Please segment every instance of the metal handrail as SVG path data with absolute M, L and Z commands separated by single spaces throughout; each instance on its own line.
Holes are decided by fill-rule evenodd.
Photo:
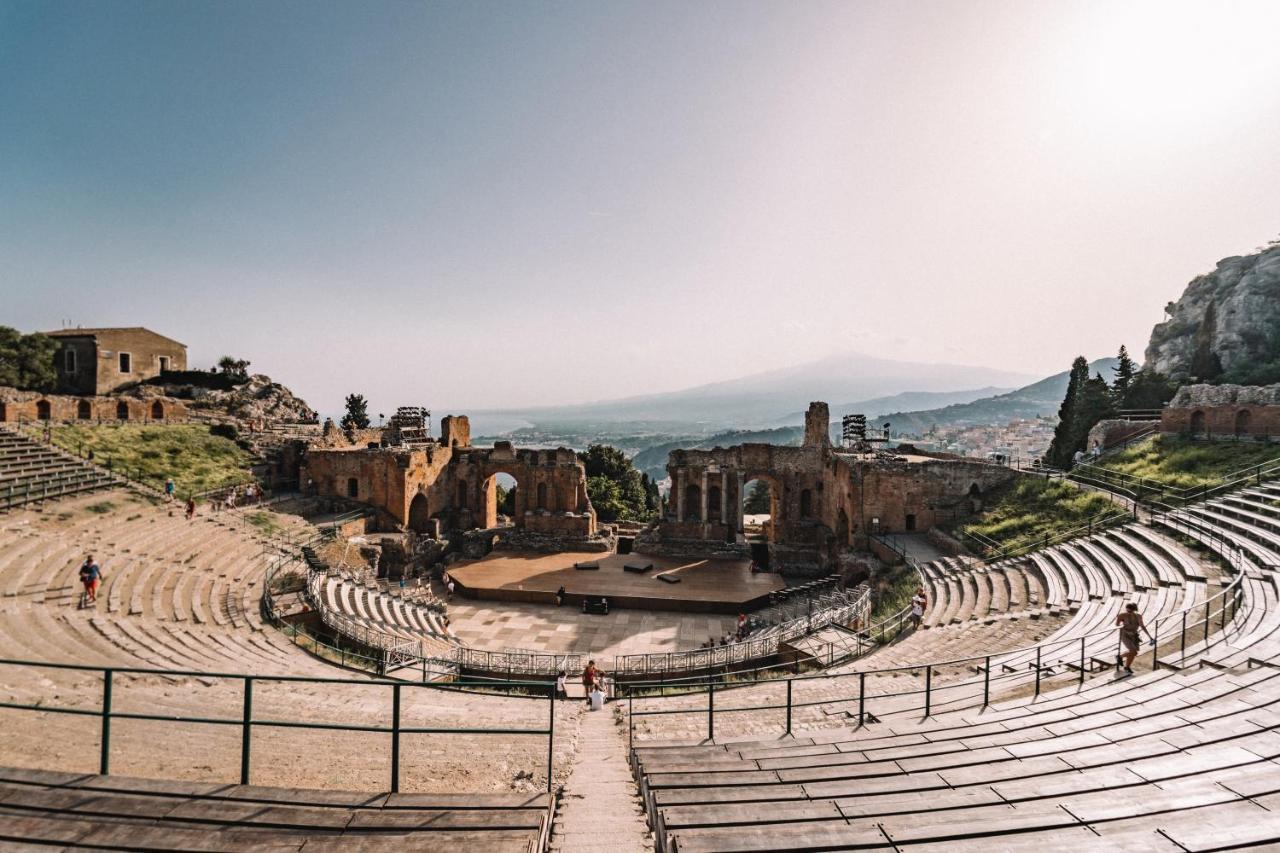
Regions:
M 547 727 L 537 728 L 430 726 L 408 726 L 401 723 L 402 694 L 404 689 L 457 690 L 470 685 L 463 681 L 445 685 L 433 682 L 419 683 L 376 679 L 358 679 L 214 672 L 134 667 L 107 667 L 36 660 L 0 659 L 0 665 L 100 673 L 103 687 L 97 708 L 78 708 L 37 703 L 0 702 L 2 709 L 96 717 L 100 718 L 99 774 L 110 774 L 111 742 L 111 721 L 118 719 L 198 725 L 238 726 L 241 730 L 240 763 L 240 785 L 251 784 L 252 733 L 255 728 L 282 728 L 387 734 L 391 736 L 390 791 L 397 794 L 400 784 L 400 739 L 405 734 L 442 734 L 535 736 L 547 738 L 547 791 L 553 788 L 556 695 L 553 682 L 520 682 L 519 687 L 545 689 L 549 709 Z M 253 687 L 260 682 L 279 682 L 297 684 L 357 685 L 363 688 L 381 686 L 390 688 L 392 725 L 321 722 L 255 717 L 253 710 Z M 242 714 L 234 717 L 188 716 L 121 711 L 113 709 L 113 693 L 116 675 L 179 677 L 240 681 L 242 685 Z M 490 681 L 484 686 L 496 686 Z
M 937 688 L 932 686 L 933 671 L 949 667 L 970 667 L 983 676 L 983 708 L 989 704 L 992 683 L 1021 678 L 1023 670 L 1009 664 L 1022 662 L 1035 676 L 1035 695 L 1039 696 L 1043 674 L 1061 666 L 1077 669 L 1082 683 L 1092 658 L 1088 654 L 1089 642 L 1117 633 L 1115 628 L 1110 627 L 1079 636 L 1019 648 L 992 655 L 970 656 L 916 664 L 844 673 L 791 676 L 782 681 L 786 686 L 786 702 L 727 708 L 715 708 L 714 694 L 727 688 L 717 679 L 682 679 L 680 695 L 708 694 L 707 708 L 668 708 L 649 710 L 634 710 L 634 698 L 648 691 L 662 690 L 665 697 L 669 682 L 654 681 L 626 683 L 629 723 L 634 734 L 635 717 L 663 715 L 707 714 L 709 738 L 714 738 L 714 715 L 786 709 L 786 731 L 790 734 L 792 712 L 795 708 L 857 702 L 859 725 L 867 720 L 866 677 L 925 670 L 925 688 L 876 695 L 878 701 L 904 696 L 922 695 L 924 717 L 930 717 L 934 691 L 973 684 L 967 680 Z M 1230 624 L 1234 624 L 1243 604 L 1243 585 L 1242 554 L 1238 545 L 1222 540 L 1221 544 L 1236 575 L 1230 584 L 1211 597 L 1156 620 L 1150 632 L 1154 640 L 1151 653 L 1154 669 L 1161 643 L 1177 638 L 1181 662 L 1185 663 L 1187 630 L 1204 627 L 1205 644 L 1201 653 L 1224 641 Z M 825 698 L 807 702 L 797 702 L 792 699 L 794 682 L 831 681 L 858 678 L 858 694 L 844 699 Z M 1214 621 L 1220 621 L 1216 640 L 1208 640 Z M 994 664 L 1010 670 L 993 676 Z M 1219 603 L 1218 620 L 1214 620 L 1212 604 Z M 1187 622 L 1203 609 L 1203 618 Z M 1069 649 L 1070 657 L 1062 656 Z

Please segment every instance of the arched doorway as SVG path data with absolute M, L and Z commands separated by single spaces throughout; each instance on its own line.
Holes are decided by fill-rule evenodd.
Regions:
M 772 477 L 760 475 L 745 477 L 739 507 L 742 531 L 749 541 L 752 537 L 761 538 L 767 541 L 773 540 L 781 518 L 781 487 Z
M 157 399 L 151 404 L 150 415 L 151 419 L 156 420 L 163 420 L 165 417 L 165 412 L 163 403 Z
M 707 521 L 711 523 L 719 523 L 722 519 L 722 514 L 721 507 L 723 495 L 719 486 L 713 485 L 708 487 L 707 510 Z
M 1251 414 L 1249 410 L 1245 409 L 1237 412 L 1235 416 L 1234 427 L 1234 432 L 1237 437 L 1248 436 L 1250 433 L 1250 424 Z
M 81 420 L 90 420 L 92 417 L 92 407 L 89 401 L 83 399 L 78 402 L 77 409 L 77 417 Z
M 37 402 L 36 408 L 38 420 L 47 421 L 51 419 L 51 403 L 47 400 L 42 399 Z
M 130 416 L 128 403 L 122 400 L 117 403 L 116 410 L 116 416 L 117 420 L 128 421 Z
M 702 521 L 701 490 L 700 486 L 694 484 L 690 484 L 685 487 L 684 502 L 684 514 L 683 521 Z
M 481 522 L 485 528 L 504 526 L 519 525 L 524 506 L 518 480 L 511 474 L 505 471 L 492 474 L 485 480 L 481 490 L 483 501 L 483 518 Z
M 411 502 L 408 515 L 408 527 L 412 530 L 419 533 L 427 532 L 430 520 L 430 514 L 429 501 L 426 495 L 422 493 L 418 493 Z
M 1205 428 L 1206 424 L 1205 413 L 1201 410 L 1197 410 L 1191 413 L 1190 426 L 1190 431 L 1197 435 L 1205 433 Z

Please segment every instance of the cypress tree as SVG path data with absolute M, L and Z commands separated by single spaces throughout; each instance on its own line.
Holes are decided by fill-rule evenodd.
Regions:
M 1083 386 L 1088 380 L 1088 361 L 1082 356 L 1078 356 L 1073 362 L 1070 372 L 1065 396 L 1059 410 L 1059 420 L 1054 432 L 1054 436 L 1046 456 L 1046 462 L 1050 465 L 1061 468 L 1069 467 L 1075 448 L 1073 444 L 1075 420 L 1076 402 Z
M 1133 381 L 1138 371 L 1136 366 L 1128 354 L 1126 346 L 1121 345 L 1118 355 L 1118 363 L 1114 370 L 1115 377 L 1112 386 L 1115 399 L 1118 405 L 1122 407 L 1128 407 L 1128 398 Z

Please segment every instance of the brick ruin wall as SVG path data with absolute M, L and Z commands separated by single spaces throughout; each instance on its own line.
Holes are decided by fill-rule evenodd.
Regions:
M 493 448 L 470 447 L 469 425 L 465 416 L 443 418 L 441 441 L 410 447 L 367 447 L 367 435 L 356 436 L 362 441 L 338 447 L 332 433 L 306 450 L 300 481 L 312 494 L 350 498 L 384 509 L 400 526 L 435 537 L 447 530 L 491 529 L 498 525 L 496 490 L 498 474 L 507 474 L 516 480 L 513 526 L 532 540 L 536 536 L 543 549 L 549 540 L 590 540 L 598 535 L 595 513 L 587 496 L 585 470 L 572 449 L 517 450 L 508 442 L 497 442 Z
M 140 398 L 117 396 L 81 396 L 45 394 L 5 389 L 0 392 L 0 422 L 15 423 L 22 421 L 50 420 L 60 422 L 89 421 L 176 422 L 188 420 L 188 410 L 183 401 L 163 396 Z
M 1180 388 L 1171 402 L 1161 412 L 1160 431 L 1164 433 L 1179 433 L 1226 437 L 1272 438 L 1280 437 L 1280 385 L 1260 386 L 1217 385 L 1193 385 Z
M 981 461 L 956 458 L 934 458 L 899 461 L 858 457 L 833 450 L 828 440 L 826 404 L 813 404 L 806 419 L 806 444 L 798 448 L 754 443 L 710 450 L 675 450 L 669 456 L 668 470 L 673 487 L 658 530 L 637 541 L 637 549 L 672 556 L 742 557 L 747 551 L 742 507 L 749 482 L 760 479 L 770 486 L 772 516 L 767 535 L 772 562 L 790 571 L 817 573 L 837 564 L 839 555 L 853 548 L 867 548 L 870 533 L 921 531 L 980 509 L 984 494 L 1017 476 L 1013 470 Z

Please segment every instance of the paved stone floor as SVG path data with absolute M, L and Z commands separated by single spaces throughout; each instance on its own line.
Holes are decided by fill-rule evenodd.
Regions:
M 710 637 L 719 637 L 735 630 L 736 616 L 637 610 L 613 610 L 606 616 L 583 614 L 577 608 L 501 602 L 469 601 L 456 595 L 449 606 L 450 628 L 464 644 L 477 648 L 493 650 L 519 649 L 543 652 L 596 654 L 602 657 L 624 654 L 656 653 L 696 649 Z

